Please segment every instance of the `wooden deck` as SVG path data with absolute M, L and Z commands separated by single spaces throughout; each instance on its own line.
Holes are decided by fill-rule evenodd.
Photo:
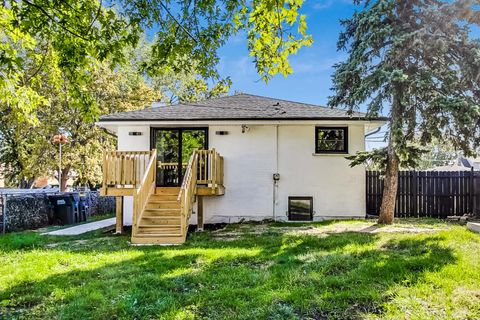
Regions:
M 193 211 L 194 205 L 197 201 L 198 228 L 203 230 L 203 196 L 219 196 L 225 193 L 223 182 L 223 158 L 213 149 L 211 150 L 195 150 L 188 162 L 181 187 L 156 187 L 156 168 L 163 165 L 156 163 L 156 151 L 128 152 L 105 152 L 104 157 L 103 169 L 104 174 L 101 195 L 117 197 L 117 232 L 121 232 L 123 225 L 122 200 L 123 196 L 133 196 L 132 244 L 179 244 L 185 242 L 188 229 L 188 223 Z

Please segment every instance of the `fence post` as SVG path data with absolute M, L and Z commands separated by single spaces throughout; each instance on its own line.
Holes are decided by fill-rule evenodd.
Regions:
M 7 217 L 6 218 L 7 212 L 7 195 L 3 195 L 1 196 L 2 204 L 2 222 L 1 220 L 2 228 L 2 234 L 4 234 L 6 233 L 6 229 Z
M 412 185 L 413 183 L 412 189 L 411 200 L 413 203 L 413 210 L 412 214 L 416 216 L 417 217 L 419 216 L 418 209 L 418 194 L 417 190 L 418 190 L 417 184 L 418 174 L 417 176 L 417 171 L 414 170 L 412 173 Z
M 476 187 L 475 180 L 474 182 L 475 176 L 474 168 L 472 165 L 470 172 L 470 199 L 469 199 L 471 211 L 473 215 L 476 215 L 477 213 L 476 202 L 476 190 L 475 185 Z

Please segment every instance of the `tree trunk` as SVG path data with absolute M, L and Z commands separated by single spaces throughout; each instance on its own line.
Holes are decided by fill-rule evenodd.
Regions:
M 392 224 L 394 219 L 396 196 L 397 194 L 398 182 L 399 160 L 396 154 L 391 142 L 390 141 L 388 148 L 387 163 L 385 173 L 385 180 L 382 201 L 380 209 L 380 213 L 378 223 L 383 224 Z
M 400 165 L 400 160 L 397 154 L 397 148 L 401 143 L 401 139 L 405 139 L 403 132 L 403 107 L 402 100 L 404 92 L 401 84 L 395 84 L 395 93 L 392 102 L 392 109 L 390 113 L 390 136 L 388 140 L 387 159 L 387 164 L 385 170 L 385 182 L 383 188 L 382 204 L 380 207 L 380 215 L 378 219 L 378 223 L 383 224 L 392 224 L 395 216 L 395 200 L 397 199 L 398 177 L 398 172 Z
M 67 182 L 69 178 L 70 165 L 62 169 L 62 174 L 60 184 L 60 192 L 64 192 L 65 191 L 67 186 Z
M 396 197 L 397 195 L 399 164 L 399 159 L 396 150 L 401 139 L 404 139 L 403 133 L 403 126 L 402 113 L 403 109 L 402 104 L 403 90 L 402 86 L 397 84 L 394 97 L 392 102 L 390 132 L 387 153 L 387 162 L 385 170 L 385 178 L 382 201 L 380 209 L 378 224 L 392 224 L 394 219 Z

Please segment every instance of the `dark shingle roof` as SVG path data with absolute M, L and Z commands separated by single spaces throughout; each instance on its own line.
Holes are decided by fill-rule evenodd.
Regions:
M 345 110 L 328 108 L 310 104 L 289 101 L 247 94 L 235 94 L 235 95 L 216 98 L 193 103 L 186 103 L 157 107 L 134 111 L 117 113 L 103 116 L 100 119 L 101 122 L 113 121 L 147 121 L 151 120 L 158 121 L 217 120 L 366 120 L 366 114 L 357 112 L 349 116 Z M 384 120 L 384 118 L 376 118 L 368 120 Z

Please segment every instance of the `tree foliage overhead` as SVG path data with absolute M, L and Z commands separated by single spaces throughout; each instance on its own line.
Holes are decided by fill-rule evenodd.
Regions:
M 87 88 L 92 76 L 91 68 L 107 59 L 113 68 L 125 61 L 125 48 L 134 47 L 146 32 L 154 36 L 154 43 L 148 60 L 143 64 L 143 71 L 153 78 L 165 69 L 177 72 L 194 68 L 202 78 L 216 81 L 220 80 L 215 68 L 219 60 L 217 50 L 235 33 L 246 32 L 250 51 L 260 76 L 266 81 L 275 74 L 290 74 L 292 70 L 288 62 L 289 56 L 296 53 L 300 47 L 309 45 L 313 42 L 306 31 L 305 15 L 298 14 L 304 0 L 256 0 L 251 2 L 244 0 L 116 0 L 110 1 L 89 0 L 5 0 L 0 7 L 0 35 L 3 39 L 0 45 L 0 103 L 2 108 L 8 108 L 24 120 L 34 121 L 34 109 L 38 106 L 46 105 L 50 102 L 33 88 L 39 73 L 25 74 L 25 64 L 37 64 L 39 69 L 47 68 L 42 62 L 44 55 L 52 55 L 56 57 L 49 67 L 76 86 L 71 96 L 81 108 L 83 117 L 93 119 L 99 116 L 100 108 Z
M 175 71 L 171 68 L 166 68 L 151 78 L 151 83 L 154 88 L 162 94 L 159 98 L 159 102 L 166 104 L 175 104 L 181 102 L 192 102 L 204 100 L 226 94 L 231 86 L 231 82 L 230 78 L 220 79 L 212 84 L 197 74 L 198 65 L 194 60 L 188 68 Z
M 91 69 L 93 65 L 109 57 L 112 61 L 121 60 L 125 46 L 133 44 L 138 40 L 138 36 L 131 32 L 127 22 L 117 16 L 113 9 L 104 7 L 96 0 L 71 1 L 37 0 L 23 0 L 21 1 L 4 1 L 4 5 L 0 7 L 0 18 L 2 42 L 0 46 L 0 71 L 3 77 L 0 83 L 0 102 L 2 106 L 16 111 L 17 115 L 29 121 L 33 108 L 50 103 L 39 92 L 35 91 L 35 84 L 39 81 L 40 71 L 47 70 L 61 74 L 68 82 L 77 85 L 72 97 L 81 108 L 84 115 L 92 118 L 98 115 L 99 109 L 85 85 L 91 80 Z M 45 64 L 45 57 L 51 57 L 49 64 Z M 32 71 L 28 65 L 36 65 L 37 69 Z
M 247 30 L 248 47 L 250 51 L 250 55 L 254 57 L 256 68 L 264 81 L 268 81 L 273 75 L 282 74 L 285 76 L 294 72 L 289 62 L 289 56 L 295 54 L 302 46 L 310 46 L 313 41 L 311 35 L 307 35 L 306 15 L 298 13 L 304 0 L 254 0 L 251 7 L 244 5 L 237 16 L 235 25 L 237 29 L 242 28 Z

